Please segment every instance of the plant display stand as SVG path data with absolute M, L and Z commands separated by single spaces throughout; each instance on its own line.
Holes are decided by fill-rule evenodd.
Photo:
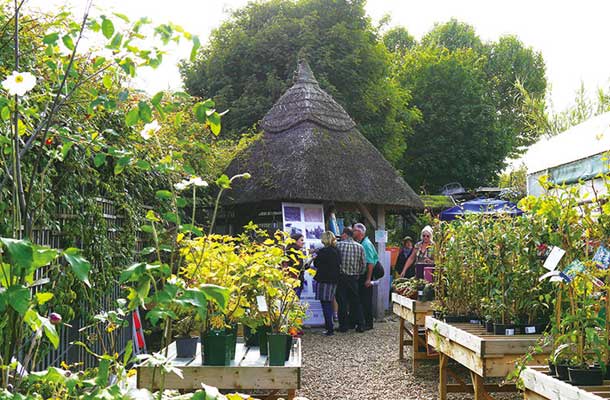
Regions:
M 548 367 L 544 366 L 535 366 L 533 367 L 527 367 L 521 374 L 525 390 L 524 399 L 529 400 L 575 399 L 582 400 L 600 400 L 610 398 L 610 381 L 605 381 L 603 386 L 581 386 L 583 387 L 574 386 L 555 377 L 548 375 Z
M 431 303 L 414 300 L 398 294 L 392 293 L 393 311 L 399 318 L 399 359 L 404 359 L 404 347 L 410 345 L 412 349 L 412 359 L 413 371 L 415 371 L 419 360 L 428 359 L 438 359 L 438 354 L 431 355 L 425 350 L 421 350 L 421 347 L 427 348 L 424 326 L 425 322 L 425 317 L 432 314 Z M 405 338 L 405 333 L 409 338 Z
M 202 383 L 219 388 L 239 391 L 258 390 L 270 391 L 266 399 L 273 399 L 287 396 L 288 399 L 293 399 L 301 383 L 301 339 L 296 339 L 293 344 L 289 360 L 282 366 L 269 366 L 267 356 L 261 356 L 258 347 L 246 347 L 242 340 L 238 341 L 234 360 L 227 366 L 202 366 L 201 343 L 197 344 L 197 352 L 194 358 L 176 359 L 176 351 L 175 342 L 171 343 L 168 349 L 168 357 L 173 361 L 174 365 L 182 370 L 183 379 L 171 372 L 165 376 L 165 389 L 192 391 L 200 389 Z M 160 371 L 145 365 L 137 368 L 137 388 L 158 389 L 160 384 Z M 258 394 L 255 397 L 266 397 Z M 160 352 L 164 355 L 164 349 Z
M 439 400 L 446 400 L 448 392 L 457 392 L 474 393 L 474 400 L 491 399 L 489 392 L 509 392 L 517 390 L 515 385 L 509 385 L 485 384 L 485 378 L 503 378 L 515 368 L 515 361 L 526 353 L 539 339 L 539 335 L 498 336 L 486 332 L 485 328 L 477 324 L 461 323 L 447 323 L 429 316 L 425 320 L 428 343 L 436 349 L 439 354 Z M 472 383 L 468 385 L 453 371 L 448 366 L 449 357 L 469 370 Z M 531 365 L 539 365 L 546 362 L 547 355 L 543 354 L 534 355 Z M 449 375 L 455 380 L 458 384 L 448 384 Z

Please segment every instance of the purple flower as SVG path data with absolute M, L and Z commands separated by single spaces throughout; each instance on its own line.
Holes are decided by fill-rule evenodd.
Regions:
M 51 324 L 56 325 L 60 324 L 62 321 L 62 316 L 58 313 L 57 313 L 54 312 L 49 315 L 49 319 L 51 323 Z

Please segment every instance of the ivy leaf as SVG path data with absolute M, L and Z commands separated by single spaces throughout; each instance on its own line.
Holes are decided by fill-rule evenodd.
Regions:
M 51 343 L 56 350 L 58 348 L 60 339 L 55 327 L 48 318 L 38 315 L 38 317 L 42 324 L 44 331 L 46 337 Z
M 127 156 L 118 159 L 116 164 L 114 168 L 114 173 L 115 175 L 119 175 L 131 161 L 131 158 Z
M 140 119 L 146 123 L 148 123 L 152 122 L 152 110 L 148 103 L 141 101 L 138 106 L 139 110 L 139 115 Z
M 221 120 L 220 115 L 216 112 L 215 112 L 208 116 L 208 120 L 209 124 L 211 130 L 214 135 L 218 136 L 221 130 Z
M 136 162 L 136 166 L 141 169 L 146 170 L 150 170 L 151 166 L 150 163 L 144 160 L 139 160 Z
M 156 193 L 156 197 L 160 199 L 170 199 L 172 198 L 172 194 L 170 191 L 166 190 L 158 190 Z
M 35 294 L 38 304 L 41 305 L 47 302 L 53 298 L 53 293 L 45 292 L 39 292 Z
M 114 25 L 110 19 L 104 18 L 102 22 L 102 32 L 106 39 L 110 39 L 113 35 L 115 30 Z
M 43 39 L 43 43 L 48 45 L 53 44 L 55 44 L 59 38 L 59 34 L 57 33 L 53 33 L 46 35 Z
M 4 106 L 1 111 L 0 114 L 1 117 L 3 121 L 9 120 L 11 113 L 10 114 L 10 109 L 8 106 Z
M 70 141 L 68 142 L 63 143 L 61 150 L 62 159 L 65 160 L 71 148 L 72 148 L 74 144 L 75 143 Z
M 74 50 L 75 46 L 72 37 L 69 35 L 65 35 L 62 37 L 62 41 L 66 47 L 70 50 Z
M 6 252 L 9 256 L 9 259 L 12 264 L 17 267 L 16 275 L 27 275 L 32 267 L 33 261 L 33 247 L 31 243 L 25 240 L 20 240 L 8 238 L 0 238 L 0 240 L 5 248 Z
M 31 293 L 29 289 L 22 285 L 11 285 L 6 291 L 6 299 L 9 305 L 22 316 L 25 315 L 26 311 L 29 309 L 31 297 Z
M 217 285 L 209 284 L 204 284 L 199 287 L 199 289 L 208 300 L 212 300 L 216 302 L 221 309 L 225 308 L 228 302 L 229 298 L 229 289 Z
M 91 287 L 88 276 L 91 269 L 90 263 L 80 255 L 79 250 L 75 248 L 69 248 L 64 251 L 64 257 L 71 266 L 72 270 L 77 278 L 83 282 L 89 287 Z
M 154 106 L 158 106 L 160 103 L 163 97 L 163 91 L 159 91 L 161 92 L 156 93 L 151 100 L 151 102 Z
M 204 102 L 200 102 L 196 103 L 193 109 L 195 116 L 196 120 L 201 123 L 206 123 L 207 119 L 207 112 L 209 108 L 208 108 Z
M 134 108 L 127 113 L 125 120 L 126 126 L 130 127 L 136 124 L 139 120 L 139 110 Z
M 103 165 L 105 164 L 106 156 L 106 154 L 104 153 L 97 153 L 94 159 L 94 164 L 96 168 L 98 168 Z

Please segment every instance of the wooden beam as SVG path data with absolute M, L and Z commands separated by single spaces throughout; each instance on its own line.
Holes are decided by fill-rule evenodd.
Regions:
M 360 211 L 366 219 L 368 223 L 371 227 L 373 229 L 377 229 L 377 224 L 371 213 L 369 211 L 364 204 L 361 203 L 357 203 L 358 207 Z

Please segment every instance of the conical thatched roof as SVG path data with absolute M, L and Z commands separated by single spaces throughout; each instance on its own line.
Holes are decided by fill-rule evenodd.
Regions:
M 356 125 L 342 107 L 329 95 L 321 89 L 306 61 L 300 61 L 296 82 L 277 102 L 262 120 L 263 135 L 232 161 L 225 172 L 229 176 L 248 171 L 252 176 L 251 180 L 235 182 L 225 198 L 224 204 L 240 204 L 273 201 L 300 201 L 354 203 L 389 206 L 395 208 L 423 208 L 423 203 L 411 188 L 368 140 L 356 130 Z

